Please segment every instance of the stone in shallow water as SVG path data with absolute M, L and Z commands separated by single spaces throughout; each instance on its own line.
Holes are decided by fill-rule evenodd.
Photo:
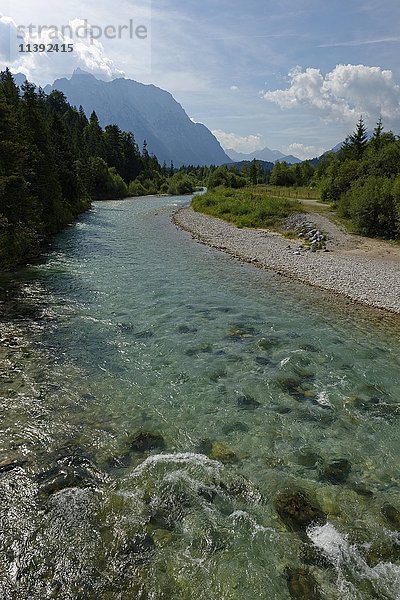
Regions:
M 355 483 L 355 484 L 349 486 L 354 492 L 363 497 L 368 498 L 372 498 L 374 495 L 374 493 L 366 487 L 363 483 L 359 483 L 359 484 Z
M 265 366 L 273 364 L 273 361 L 270 359 L 266 357 L 258 356 L 255 357 L 255 362 L 260 365 Z
M 39 485 L 39 495 L 42 497 L 47 497 L 55 493 L 68 488 L 85 488 L 97 485 L 103 478 L 102 474 L 98 471 L 93 463 L 87 457 L 76 455 L 71 455 L 59 460 L 57 464 L 46 471 L 40 473 L 37 477 L 37 481 Z
M 195 333 L 198 331 L 196 328 L 192 328 L 186 325 L 179 325 L 177 329 L 178 333 L 182 334 Z
M 174 534 L 170 531 L 165 529 L 155 529 L 153 533 L 153 539 L 157 547 L 163 547 L 167 546 L 173 542 L 175 538 Z
M 264 338 L 260 339 L 257 344 L 260 349 L 267 351 L 275 348 L 279 346 L 282 342 L 281 338 L 270 336 L 272 337 Z
M 303 451 L 298 454 L 297 459 L 298 464 L 310 469 L 315 469 L 321 460 L 320 456 L 316 453 L 311 451 Z
M 163 436 L 157 433 L 152 433 L 143 431 L 135 435 L 130 444 L 131 451 L 136 452 L 144 452 L 156 449 L 163 450 L 165 447 L 165 442 Z
M 188 356 L 196 356 L 200 354 L 208 354 L 213 352 L 213 347 L 209 344 L 204 344 L 191 348 L 190 348 L 184 352 Z
M 205 502 L 212 503 L 213 502 L 217 495 L 217 493 L 215 489 L 204 486 L 202 486 L 197 489 L 197 495 L 207 501 Z
M 81 395 L 81 399 L 86 402 L 91 402 L 96 401 L 96 397 L 93 395 L 89 393 L 88 393 Z
M 341 484 L 346 482 L 351 471 L 351 463 L 346 459 L 339 459 L 332 462 L 325 467 L 321 472 L 321 479 L 329 482 L 333 484 Z
M 184 491 L 180 490 L 181 491 L 168 492 L 159 497 L 155 498 L 151 503 L 150 514 L 150 524 L 153 526 L 170 531 L 176 528 L 190 509 L 193 501 L 192 497 Z
M 289 568 L 286 572 L 287 581 L 290 597 L 299 600 L 321 600 L 322 597 L 319 591 L 317 583 L 314 577 L 308 569 L 302 568 L 293 569 Z
M 129 542 L 125 551 L 125 553 L 131 556 L 136 564 L 141 564 L 147 561 L 150 553 L 152 553 L 155 549 L 155 543 L 153 537 L 147 533 L 135 535 L 134 539 Z
M 212 447 L 209 456 L 211 459 L 216 460 L 223 463 L 231 463 L 237 461 L 237 457 L 235 453 L 227 446 L 221 442 L 216 441 L 212 443 Z
M 165 446 L 165 442 L 163 436 L 157 433 L 153 433 L 142 431 L 135 435 L 130 442 L 128 451 L 121 455 L 108 459 L 107 463 L 109 467 L 114 468 L 125 467 L 129 467 L 134 460 L 134 455 L 138 453 L 144 453 L 153 450 L 164 450 Z
M 223 426 L 222 431 L 225 435 L 229 435 L 229 434 L 238 432 L 239 433 L 245 433 L 249 431 L 249 429 L 248 425 L 239 421 L 233 423 L 227 424 Z
M 6 459 L 0 459 L 0 473 L 5 473 L 19 467 L 22 467 L 27 461 L 22 460 L 5 458 Z
M 380 563 L 384 563 L 389 562 L 397 564 L 400 562 L 400 545 L 393 541 L 379 541 L 373 543 L 368 550 L 365 559 L 367 563 L 370 567 L 374 567 Z
M 208 438 L 200 441 L 197 448 L 198 453 L 206 455 L 209 455 L 212 449 L 212 444 L 213 442 L 209 439 Z
M 381 512 L 386 519 L 390 525 L 392 527 L 398 531 L 400 531 L 400 511 L 390 504 L 386 504 L 382 506 Z
M 316 502 L 312 501 L 303 491 L 295 491 L 293 492 L 282 492 L 277 498 L 275 502 L 275 506 L 278 514 L 287 527 L 295 531 L 304 531 L 312 524 L 324 525 L 327 519 L 325 514 Z
M 238 398 L 237 403 L 240 410 L 254 410 L 260 407 L 262 405 L 251 396 L 243 395 Z
M 296 378 L 290 377 L 284 377 L 286 378 L 281 378 L 276 381 L 281 388 L 281 389 L 297 400 L 304 400 L 304 390 L 301 389 L 301 380 Z
M 234 341 L 241 341 L 253 337 L 258 333 L 256 331 L 253 327 L 244 325 L 238 325 L 232 327 L 229 332 L 227 336 L 230 339 Z
M 314 353 L 318 352 L 318 350 L 314 345 L 310 344 L 304 344 L 300 346 L 300 350 L 301 349 L 308 352 Z
M 308 543 L 302 546 L 301 551 L 301 556 L 304 563 L 308 565 L 316 566 L 322 568 L 330 568 L 334 566 L 330 561 L 325 555 L 321 549 L 312 544 Z

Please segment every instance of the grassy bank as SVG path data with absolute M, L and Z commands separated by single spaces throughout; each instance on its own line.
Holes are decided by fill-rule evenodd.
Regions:
M 297 212 L 302 212 L 302 206 L 298 201 L 282 197 L 277 197 L 267 194 L 264 187 L 245 188 L 237 190 L 222 187 L 208 191 L 205 195 L 195 196 L 192 202 L 192 207 L 195 211 L 217 217 L 234 224 L 239 227 L 250 227 L 279 229 L 285 219 L 291 214 Z

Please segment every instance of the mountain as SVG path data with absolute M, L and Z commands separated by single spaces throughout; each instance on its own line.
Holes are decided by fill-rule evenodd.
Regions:
M 273 163 L 278 160 L 281 161 L 285 161 L 289 164 L 293 164 L 303 162 L 295 156 L 289 155 L 285 155 L 279 151 L 275 150 L 272 150 L 266 147 L 264 149 L 247 154 L 238 152 L 232 149 L 229 149 L 225 151 L 231 159 L 236 162 L 245 161 L 259 160 Z
M 17 74 L 13 74 L 13 76 L 15 83 L 18 87 L 22 86 L 26 81 L 26 76 L 22 73 L 15 73 Z
M 56 89 L 63 92 L 71 104 L 77 106 L 82 105 L 88 117 L 94 109 L 101 125 L 116 124 L 124 131 L 132 131 L 139 146 L 146 140 L 149 152 L 156 155 L 160 163 L 173 161 L 176 167 L 184 164 L 205 165 L 222 165 L 230 160 L 212 133 L 203 125 L 192 121 L 181 106 L 170 93 L 155 86 L 142 84 L 133 80 L 121 78 L 107 82 L 96 79 L 93 75 L 77 69 L 70 79 L 63 78 L 55 81 L 52 85 L 45 88 L 46 94 Z
M 335 152 L 335 153 L 339 151 L 342 147 L 344 143 L 345 142 L 339 142 L 337 145 L 332 148 L 329 152 Z

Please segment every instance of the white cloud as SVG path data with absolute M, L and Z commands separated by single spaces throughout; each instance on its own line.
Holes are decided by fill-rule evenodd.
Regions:
M 275 103 L 283 109 L 299 107 L 305 107 L 314 111 L 327 121 L 346 121 L 354 124 L 358 117 L 362 114 L 369 125 L 373 124 L 381 114 L 385 123 L 390 126 L 400 123 L 400 86 L 394 81 L 393 71 L 362 65 L 338 65 L 330 72 L 324 76 L 318 68 L 308 68 L 303 71 L 299 66 L 289 72 L 289 88 L 263 92 L 263 97 L 267 100 Z
M 13 19 L 6 17 L 0 17 L 0 61 L 5 66 L 9 66 L 13 72 L 23 72 L 29 80 L 39 85 L 44 85 L 59 77 L 70 75 L 78 67 L 93 74 L 102 79 L 108 80 L 125 74 L 116 68 L 112 60 L 105 56 L 104 48 L 100 41 L 88 38 L 82 39 L 72 39 L 67 35 L 63 35 L 59 31 L 56 36 L 52 30 L 43 30 L 39 38 L 36 34 L 20 33 L 18 38 L 17 26 Z M 67 45 L 72 42 L 74 50 L 70 53 L 52 52 L 22 53 L 18 52 L 18 44 L 29 43 Z M 77 19 L 68 23 L 75 30 L 80 25 L 84 25 L 84 21 Z
M 239 91 L 239 87 L 235 85 L 231 85 L 233 86 L 230 86 L 230 90 L 233 91 Z
M 300 159 L 305 160 L 317 157 L 322 155 L 326 150 L 326 149 L 322 147 L 312 146 L 307 146 L 301 143 L 292 143 L 284 148 L 283 147 L 282 152 L 287 155 L 293 155 Z
M 228 133 L 221 130 L 213 130 L 213 134 L 217 137 L 224 149 L 232 149 L 238 152 L 248 153 L 263 149 L 264 145 L 262 140 L 262 136 L 258 134 L 256 135 L 241 136 L 234 133 Z

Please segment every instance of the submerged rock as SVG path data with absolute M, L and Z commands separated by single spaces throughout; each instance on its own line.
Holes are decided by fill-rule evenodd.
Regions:
M 249 429 L 248 425 L 239 421 L 233 423 L 227 424 L 223 426 L 222 431 L 225 435 L 229 435 L 229 434 L 238 432 L 239 433 L 245 433 L 249 431 Z
M 150 513 L 150 524 L 159 529 L 170 531 L 176 528 L 190 509 L 193 503 L 193 499 L 191 495 L 182 490 L 179 491 L 169 492 L 156 499 L 151 502 Z
M 290 568 L 286 570 L 286 575 L 289 592 L 291 597 L 298 600 L 321 600 L 322 597 L 318 588 L 317 582 L 309 570 L 304 568 L 300 568 L 294 569 Z
M 314 353 L 318 352 L 318 350 L 314 345 L 306 343 L 306 344 L 301 345 L 300 348 L 301 349 L 308 352 Z
M 137 534 L 134 539 L 129 542 L 124 553 L 131 556 L 136 564 L 141 564 L 147 561 L 150 553 L 154 551 L 156 547 L 153 537 L 149 533 Z
M 6 459 L 0 460 L 0 474 L 8 472 L 16 468 L 22 467 L 27 461 L 15 459 L 11 459 L 7 458 Z
M 197 331 L 197 329 L 196 328 L 192 328 L 186 325 L 180 325 L 177 329 L 178 333 L 183 334 L 192 333 L 196 333 Z
M 288 528 L 294 531 L 305 531 L 309 526 L 314 524 L 323 525 L 326 523 L 327 519 L 325 514 L 317 503 L 308 498 L 304 492 L 299 491 L 293 492 L 284 492 L 279 495 L 275 501 L 275 505 L 278 515 Z
M 354 492 L 363 497 L 368 498 L 372 498 L 374 495 L 373 491 L 368 489 L 363 483 L 359 483 L 359 484 L 355 483 L 355 484 L 349 486 Z
M 373 543 L 370 547 L 366 555 L 365 559 L 369 567 L 374 567 L 380 563 L 384 563 L 388 562 L 395 563 L 400 563 L 400 545 L 393 541 L 385 541 L 383 542 L 379 541 Z
M 298 454 L 297 459 L 298 464 L 307 468 L 311 469 L 315 469 L 320 462 L 321 460 L 320 456 L 314 452 L 310 451 L 303 451 Z
M 258 356 L 255 357 L 255 362 L 260 365 L 263 366 L 265 366 L 273 364 L 273 361 L 270 359 L 266 357 Z
M 282 342 L 281 338 L 270 336 L 272 337 L 264 338 L 260 339 L 257 345 L 262 350 L 267 351 L 275 348 L 279 346 Z
M 320 478 L 333 484 L 341 484 L 346 482 L 351 471 L 351 463 L 346 459 L 338 459 L 329 464 L 321 471 Z
M 190 348 L 184 353 L 188 356 L 197 356 L 200 354 L 209 354 L 213 352 L 213 348 L 212 345 L 208 344 L 203 344 L 192 348 Z
M 382 515 L 384 516 L 391 527 L 400 532 L 400 511 L 393 506 L 389 504 L 384 504 L 381 510 Z
M 301 552 L 301 556 L 304 563 L 308 565 L 316 566 L 320 568 L 331 568 L 333 565 L 321 549 L 312 544 L 308 543 L 302 546 Z
M 230 339 L 234 341 L 241 341 L 248 338 L 254 337 L 257 333 L 253 327 L 244 325 L 238 325 L 231 328 L 227 336 Z
M 211 453 L 209 453 L 209 457 L 220 462 L 225 463 L 231 463 L 237 461 L 237 457 L 235 453 L 227 446 L 221 442 L 216 441 L 212 443 Z
M 68 488 L 86 488 L 96 486 L 99 482 L 103 480 L 103 476 L 89 459 L 83 456 L 73 455 L 65 457 L 48 470 L 41 473 L 36 477 L 39 487 L 39 496 L 43 497 L 47 497 L 55 493 Z
M 131 451 L 136 452 L 144 452 L 156 449 L 163 450 L 165 447 L 165 442 L 163 436 L 157 433 L 152 433 L 144 431 L 135 435 L 130 444 Z
M 260 403 L 251 396 L 243 395 L 238 398 L 237 402 L 239 409 L 244 410 L 254 410 L 260 407 L 262 403 Z
M 136 434 L 130 441 L 128 450 L 124 454 L 108 459 L 107 463 L 110 468 L 128 467 L 134 460 L 134 455 L 140 453 L 142 454 L 149 451 L 155 450 L 159 450 L 161 451 L 165 449 L 165 442 L 163 436 L 157 433 L 152 433 L 143 431 Z
M 301 380 L 296 378 L 290 377 L 278 379 L 277 383 L 281 388 L 281 389 L 297 400 L 304 400 L 304 390 L 301 389 Z
M 153 533 L 153 539 L 157 547 L 162 547 L 160 548 L 167 546 L 173 542 L 175 538 L 174 534 L 170 531 L 165 529 L 156 529 Z
M 81 400 L 85 401 L 86 402 L 93 402 L 97 400 L 95 396 L 89 393 L 86 393 L 81 395 Z
M 206 455 L 210 454 L 212 450 L 212 446 L 213 442 L 208 438 L 201 440 L 198 445 L 197 448 L 198 453 Z

